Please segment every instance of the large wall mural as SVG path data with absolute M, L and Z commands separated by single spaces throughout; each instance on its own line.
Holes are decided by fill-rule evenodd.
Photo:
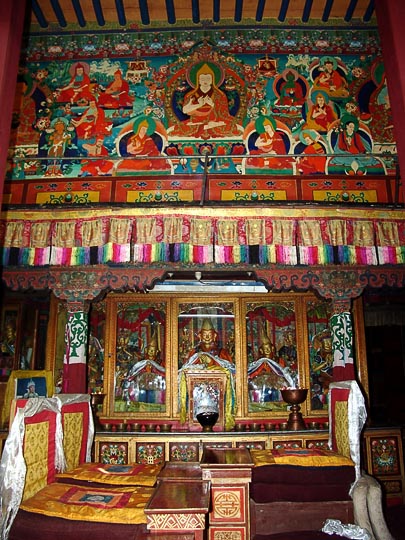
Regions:
M 372 30 L 306 32 L 269 29 L 256 32 L 241 29 L 225 31 L 128 33 L 95 35 L 33 36 L 25 53 L 27 60 L 20 71 L 14 112 L 8 173 L 8 180 L 55 179 L 74 179 L 146 175 L 160 181 L 166 177 L 208 173 L 256 176 L 258 183 L 261 175 L 343 175 L 349 180 L 369 175 L 394 174 L 396 153 L 385 74 L 378 44 L 378 34 Z M 81 189 L 86 191 L 86 183 L 80 180 Z M 119 189 L 126 190 L 125 181 Z

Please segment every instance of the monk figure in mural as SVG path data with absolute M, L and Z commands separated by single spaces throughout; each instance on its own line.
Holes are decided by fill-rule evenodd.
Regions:
M 196 73 L 196 87 L 185 95 L 182 108 L 182 112 L 189 117 L 175 130 L 186 136 L 200 137 L 205 138 L 227 136 L 239 133 L 235 118 L 230 114 L 228 100 L 226 94 L 216 85 L 215 74 L 213 69 L 205 62 Z

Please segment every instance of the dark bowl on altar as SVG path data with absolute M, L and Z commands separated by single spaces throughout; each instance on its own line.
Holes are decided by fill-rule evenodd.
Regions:
M 298 388 L 300 389 L 285 389 L 281 390 L 281 394 L 284 401 L 289 404 L 291 405 L 295 405 L 303 403 L 306 399 L 307 397 L 308 389 L 304 389 Z
M 217 412 L 203 412 L 196 415 L 196 418 L 202 427 L 204 432 L 205 431 L 212 431 L 213 427 L 217 421 L 219 417 L 219 413 Z

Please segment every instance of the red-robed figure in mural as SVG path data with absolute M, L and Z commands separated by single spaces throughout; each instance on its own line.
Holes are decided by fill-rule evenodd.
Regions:
M 162 155 L 161 151 L 157 145 L 156 139 L 153 137 L 156 132 L 157 135 L 157 122 L 150 117 L 145 116 L 138 118 L 134 123 L 133 128 L 133 132 L 128 138 L 126 133 L 122 139 L 125 142 L 120 142 L 120 149 L 125 157 L 118 166 L 119 171 L 146 170 L 154 169 L 160 170 L 169 168 L 167 161 L 163 157 L 159 159 L 157 158 Z M 160 139 L 162 139 L 162 134 L 160 133 Z
M 205 62 L 196 73 L 196 87 L 185 95 L 183 103 L 182 112 L 189 117 L 178 126 L 173 133 L 187 136 L 200 137 L 205 138 L 227 136 L 240 133 L 235 118 L 230 114 L 227 96 L 224 92 L 217 87 L 216 83 L 214 70 Z
M 110 83 L 109 83 L 104 92 L 100 94 L 98 101 L 99 105 L 104 107 L 114 109 L 112 108 L 128 107 L 132 106 L 133 101 L 133 97 L 129 95 L 129 85 L 127 81 L 123 79 L 121 70 L 116 70 L 114 74 L 114 80 Z
M 312 93 L 311 99 L 313 100 L 308 112 L 306 122 L 304 128 L 311 129 L 321 132 L 327 132 L 330 128 L 333 122 L 337 120 L 338 116 L 333 107 L 329 102 L 329 98 L 325 91 L 317 91 Z
M 71 78 L 69 82 L 66 86 L 59 89 L 57 97 L 57 102 L 69 102 L 72 104 L 77 103 L 82 104 L 86 104 L 90 101 L 95 98 L 91 91 L 91 81 L 87 72 L 88 68 L 87 64 L 78 63 L 71 67 Z
M 337 61 L 335 58 L 327 57 L 320 61 L 320 72 L 314 79 L 313 89 L 320 89 L 325 91 L 329 96 L 339 98 L 344 98 L 349 95 L 348 86 L 346 79 L 337 69 Z
M 254 142 L 254 146 L 250 150 L 250 155 L 259 157 L 249 157 L 247 163 L 249 166 L 265 168 L 272 168 L 279 169 L 288 167 L 290 163 L 290 159 L 286 158 L 287 148 L 281 132 L 277 131 L 277 125 L 275 119 L 269 116 L 259 116 L 255 122 L 255 128 L 258 135 Z

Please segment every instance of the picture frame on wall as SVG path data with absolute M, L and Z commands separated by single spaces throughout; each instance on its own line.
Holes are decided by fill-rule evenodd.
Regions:
M 18 400 L 19 398 L 26 399 L 40 397 L 48 397 L 47 388 L 47 383 L 45 377 L 34 377 L 36 376 L 28 378 L 19 378 L 15 379 L 15 396 Z

